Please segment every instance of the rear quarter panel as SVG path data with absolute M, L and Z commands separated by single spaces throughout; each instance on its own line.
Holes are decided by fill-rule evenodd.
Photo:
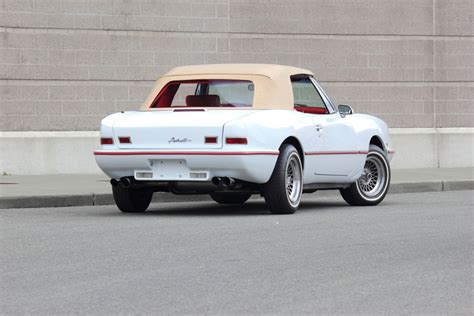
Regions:
M 248 140 L 247 148 L 252 149 L 278 149 L 285 139 L 291 136 L 296 137 L 300 142 L 302 146 L 309 140 L 309 136 L 308 131 L 313 125 L 311 118 L 299 112 L 288 110 L 261 110 L 245 117 L 229 122 L 224 126 L 224 137 L 233 137 L 246 136 Z M 225 145 L 228 146 L 236 146 L 234 145 Z
M 296 138 L 300 144 L 304 153 L 306 147 L 313 141 L 312 137 L 313 123 L 311 116 L 296 111 L 288 110 L 262 110 L 247 116 L 227 123 L 224 127 L 224 137 L 233 137 L 246 136 L 248 140 L 247 148 L 251 150 L 279 150 L 280 146 L 287 138 L 292 137 Z M 306 179 L 308 175 L 309 169 L 304 169 Z M 301 157 L 304 165 L 305 156 Z M 233 145 L 226 145 L 228 149 Z M 267 181 L 271 178 L 269 173 Z M 273 164 L 271 169 L 273 170 L 275 164 Z

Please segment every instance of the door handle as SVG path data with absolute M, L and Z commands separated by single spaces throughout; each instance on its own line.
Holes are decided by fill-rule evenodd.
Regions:
M 323 130 L 323 126 L 319 124 L 315 126 L 317 132 L 321 132 L 319 131 Z

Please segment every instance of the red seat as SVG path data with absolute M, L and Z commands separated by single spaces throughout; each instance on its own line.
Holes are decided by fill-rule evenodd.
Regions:
M 296 106 L 293 108 L 297 111 L 305 113 L 316 114 L 326 114 L 328 113 L 327 109 L 323 108 L 315 107 L 310 107 Z
M 189 95 L 187 96 L 186 97 L 186 106 L 189 107 L 220 107 L 220 97 L 217 95 Z

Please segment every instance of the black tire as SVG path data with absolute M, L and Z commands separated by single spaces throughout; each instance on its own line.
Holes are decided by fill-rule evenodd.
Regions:
M 153 193 L 152 191 L 144 190 L 139 190 L 118 185 L 116 186 L 112 186 L 113 195 L 115 202 L 117 206 L 122 212 L 127 213 L 138 213 L 145 212 L 149 205 L 151 201 Z
M 303 184 L 303 170 L 300 156 L 296 148 L 292 145 L 288 144 L 284 144 L 280 149 L 280 153 L 270 180 L 263 186 L 263 193 L 266 203 L 273 214 L 292 214 L 298 209 L 301 199 Z M 290 164 L 292 165 L 293 175 L 291 178 L 292 183 L 291 187 L 287 186 L 287 179 Z M 299 172 L 299 179 L 296 178 Z
M 341 189 L 340 192 L 344 200 L 349 204 L 355 206 L 367 206 L 379 204 L 385 197 L 389 188 L 391 175 L 391 171 L 386 153 L 380 148 L 374 145 L 370 145 L 369 150 L 364 168 L 364 172 L 358 180 L 345 189 Z M 378 172 L 372 172 L 374 167 Z
M 210 193 L 210 195 L 213 200 L 220 204 L 241 204 L 245 203 L 251 196 L 251 193 L 229 192 L 214 192 Z

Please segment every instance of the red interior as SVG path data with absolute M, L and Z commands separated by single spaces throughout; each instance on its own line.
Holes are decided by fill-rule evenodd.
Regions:
M 156 107 L 160 108 L 165 107 L 169 107 L 179 87 L 179 84 L 173 83 L 169 83 L 162 89 L 153 102 L 152 101 L 151 107 Z
M 189 95 L 187 96 L 186 97 L 186 106 L 189 107 L 220 107 L 220 97 L 217 95 Z
M 305 113 L 316 114 L 326 114 L 328 113 L 327 109 L 323 108 L 313 107 L 308 107 L 296 106 L 293 108 L 297 111 Z
M 155 98 L 151 104 L 149 108 L 159 108 L 170 107 L 175 96 L 179 88 L 180 84 L 184 83 L 191 84 L 204 84 L 208 83 L 213 80 L 186 80 L 182 81 L 172 81 L 165 85 Z M 220 99 L 218 95 L 191 95 L 186 97 L 186 105 L 182 106 L 172 106 L 175 107 L 236 107 L 245 106 L 242 104 L 232 104 L 220 103 Z M 237 82 L 243 80 L 214 80 L 217 81 L 233 81 Z

